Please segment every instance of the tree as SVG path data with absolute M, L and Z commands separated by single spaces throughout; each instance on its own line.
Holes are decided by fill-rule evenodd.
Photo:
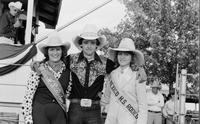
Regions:
M 171 89 L 176 78 L 176 67 L 178 63 L 180 68 L 181 69 L 187 69 L 189 73 L 193 74 L 197 74 L 200 67 L 198 63 L 199 59 L 198 52 L 199 37 L 198 36 L 199 29 L 198 28 L 199 24 L 198 17 L 198 0 L 123 0 L 121 1 L 126 7 L 126 14 L 124 18 L 117 27 L 115 32 L 112 32 L 108 29 L 102 29 L 101 33 L 105 35 L 110 43 L 110 46 L 115 46 L 112 44 L 118 44 L 121 39 L 125 37 L 128 37 L 134 40 L 137 48 L 143 52 L 145 56 L 145 67 L 148 77 L 153 77 L 157 76 L 161 81 L 163 83 L 169 84 Z M 192 82 L 192 78 L 188 80 Z M 105 47 L 104 51 L 108 50 Z

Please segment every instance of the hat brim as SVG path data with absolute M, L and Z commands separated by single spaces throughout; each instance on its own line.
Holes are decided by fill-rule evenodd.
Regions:
M 18 10 L 19 12 L 23 12 L 24 10 L 25 9 L 21 9 L 17 8 Z M 14 7 L 16 8 L 16 7 L 12 5 L 8 7 L 10 8 L 9 9 L 13 6 Z
M 138 50 L 131 50 L 120 48 L 109 48 L 108 51 L 109 58 L 114 61 L 116 60 L 114 60 L 116 56 L 116 53 L 120 51 L 125 52 L 131 52 L 136 55 L 134 61 L 135 61 L 135 65 L 136 64 L 139 66 L 144 65 L 144 56 L 142 52 Z
M 81 39 L 94 40 L 96 40 L 96 38 L 99 42 L 99 46 L 98 44 L 97 50 L 101 49 L 101 48 L 107 44 L 106 37 L 104 36 L 82 36 L 78 35 L 80 36 L 76 36 L 73 41 L 74 45 L 80 50 L 82 50 L 81 46 L 79 45 L 81 45 L 80 42 Z
M 66 51 L 67 52 L 71 46 L 70 43 L 66 42 L 65 44 L 55 45 L 49 45 L 45 43 L 41 44 L 38 45 L 39 50 L 44 54 L 47 54 L 45 49 L 48 47 L 55 47 L 59 46 L 64 47 L 64 48 Z

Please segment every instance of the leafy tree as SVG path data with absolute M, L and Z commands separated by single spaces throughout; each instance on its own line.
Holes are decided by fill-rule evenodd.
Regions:
M 145 68 L 150 81 L 152 77 L 158 77 L 161 81 L 163 83 L 169 84 L 171 89 L 176 79 L 176 68 L 179 63 L 179 73 L 181 69 L 187 69 L 188 73 L 197 74 L 200 67 L 198 63 L 199 59 L 198 52 L 199 45 L 198 28 L 199 25 L 198 16 L 199 7 L 198 0 L 121 0 L 120 2 L 125 5 L 126 9 L 126 14 L 124 18 L 116 28 L 116 32 L 112 32 L 108 29 L 102 29 L 101 33 L 106 35 L 111 47 L 116 47 L 121 39 L 125 37 L 128 37 L 134 40 L 137 48 L 143 52 L 145 56 Z M 194 83 L 196 79 L 188 78 L 189 82 L 193 82 L 194 85 L 198 85 Z M 106 54 L 108 46 L 103 49 Z

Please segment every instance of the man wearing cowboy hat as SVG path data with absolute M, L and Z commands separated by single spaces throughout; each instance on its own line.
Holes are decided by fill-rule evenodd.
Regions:
M 105 45 L 106 45 L 106 37 L 98 34 L 98 30 L 96 26 L 94 25 L 89 24 L 87 25 L 86 25 L 81 34 L 75 37 L 73 41 L 75 45 L 81 52 L 76 54 L 69 55 L 67 58 L 70 70 L 72 71 L 72 87 L 71 92 L 69 97 L 70 101 L 69 114 L 69 123 L 72 124 L 101 124 L 101 113 L 100 100 L 101 92 L 103 89 L 104 80 L 104 76 L 109 73 L 114 69 L 114 63 L 110 60 L 102 56 L 100 56 L 95 52 L 100 49 Z
M 8 6 L 10 10 L 5 12 L 2 16 L 0 20 L 0 42 L 2 42 L 14 44 L 14 42 L 16 34 L 16 29 L 21 26 L 21 24 L 19 20 L 15 18 L 18 14 L 19 11 L 22 11 L 22 3 L 19 1 L 15 2 L 10 2 L 8 5 Z
M 147 96 L 148 110 L 148 124 L 161 124 L 162 122 L 162 115 L 161 111 L 164 105 L 164 99 L 163 95 L 158 91 L 161 89 L 161 85 L 158 79 L 156 79 L 156 81 L 155 79 L 151 85 L 152 90 L 149 92 L 147 92 Z

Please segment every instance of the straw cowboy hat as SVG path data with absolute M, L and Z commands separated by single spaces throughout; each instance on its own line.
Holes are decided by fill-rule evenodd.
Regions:
M 22 8 L 22 3 L 19 1 L 15 2 L 10 2 L 8 5 L 9 8 L 14 7 L 21 11 L 23 11 Z
M 119 48 L 109 48 L 108 52 L 110 59 L 114 61 L 114 59 L 116 56 L 117 51 L 128 51 L 132 52 L 135 56 L 134 62 L 136 62 L 134 63 L 140 66 L 144 64 L 144 58 L 143 53 L 135 48 L 135 45 L 133 40 L 128 38 L 123 38 L 125 39 L 122 39 L 118 47 Z
M 155 87 L 161 89 L 161 85 L 159 81 L 160 80 L 154 80 L 152 84 L 150 86 L 151 88 Z
M 58 33 L 58 32 L 55 31 L 53 32 L 52 33 L 48 35 L 47 42 L 39 44 L 38 49 L 39 47 L 39 49 L 44 55 L 47 54 L 45 49 L 48 47 L 61 46 L 65 48 L 67 52 L 69 50 L 70 46 L 71 46 L 69 42 L 63 42 L 60 37 Z
M 97 39 L 99 42 L 99 44 L 97 50 L 101 49 L 101 48 L 107 44 L 106 37 L 104 35 L 100 35 L 98 34 L 98 30 L 96 26 L 91 24 L 87 24 L 84 28 L 81 34 L 75 37 L 73 41 L 74 45 L 80 50 L 82 50 L 81 45 L 80 47 L 81 43 L 80 40 L 82 39 L 93 40 Z

